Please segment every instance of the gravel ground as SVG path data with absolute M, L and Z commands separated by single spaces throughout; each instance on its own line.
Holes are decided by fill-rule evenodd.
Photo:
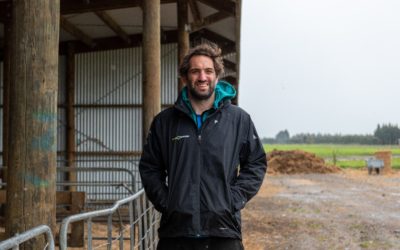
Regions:
M 246 250 L 271 249 L 325 249 L 400 249 L 400 171 L 389 175 L 368 175 L 366 170 L 346 170 L 340 173 L 329 174 L 267 175 L 260 192 L 253 198 L 242 212 L 243 226 L 243 240 Z

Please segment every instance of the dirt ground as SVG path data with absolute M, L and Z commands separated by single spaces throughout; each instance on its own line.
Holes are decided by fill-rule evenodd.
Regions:
M 246 250 L 283 249 L 350 249 L 400 249 L 400 171 L 387 175 L 367 175 L 367 169 L 361 170 L 344 170 L 339 173 L 327 174 L 297 174 L 291 175 L 279 174 L 267 175 L 260 191 L 247 205 L 242 213 L 243 227 L 243 240 Z

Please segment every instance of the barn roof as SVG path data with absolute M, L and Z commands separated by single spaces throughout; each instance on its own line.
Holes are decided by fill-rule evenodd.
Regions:
M 142 41 L 142 19 L 141 0 L 60 0 L 60 53 L 65 53 L 66 43 L 75 43 L 76 52 L 94 51 L 139 46 Z M 189 23 L 187 27 L 191 41 L 205 39 L 215 42 L 221 46 L 224 54 L 239 54 L 240 28 L 240 1 L 224 0 L 183 0 L 189 5 L 188 12 Z M 161 27 L 161 43 L 178 42 L 177 0 L 161 0 L 160 18 Z M 3 50 L 5 25 L 10 18 L 12 10 L 11 0 L 0 0 L 0 55 Z M 238 57 L 234 55 L 226 58 L 225 63 L 227 67 L 237 70 L 236 62 Z

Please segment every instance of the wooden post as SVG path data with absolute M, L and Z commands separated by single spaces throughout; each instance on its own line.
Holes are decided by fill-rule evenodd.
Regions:
M 54 231 L 56 220 L 56 157 L 57 145 L 56 141 L 57 125 L 57 98 L 59 26 L 60 4 L 59 0 L 14 0 L 13 5 L 13 40 L 11 62 L 10 109 L 13 113 L 10 117 L 10 139 L 7 196 L 6 235 L 10 237 L 42 224 L 49 225 Z M 25 249 L 44 249 L 45 243 L 42 237 L 25 244 Z
M 233 85 L 231 86 L 235 86 L 234 87 L 237 91 L 238 86 L 237 82 L 237 78 L 230 76 L 226 77 L 223 79 L 227 81 L 231 84 Z M 232 104 L 237 105 L 238 105 L 238 100 L 237 96 L 234 96 L 236 97 L 231 100 L 232 102 Z
M 9 151 L 9 102 L 11 74 L 10 69 L 10 60 L 12 41 L 11 43 L 12 33 L 12 28 L 11 17 L 9 16 L 4 24 L 4 48 L 3 71 L 3 166 L 8 167 Z M 11 16 L 11 3 L 7 3 L 7 11 Z M 2 176 L 4 182 L 6 180 L 6 176 Z
M 187 0 L 178 0 L 177 3 L 177 8 L 178 30 L 178 59 L 179 65 L 182 63 L 184 56 L 188 53 L 190 45 L 189 33 L 188 28 L 189 23 L 188 22 L 188 5 Z M 179 78 L 178 91 L 178 92 L 183 88 L 185 84 L 184 83 L 181 78 L 180 80 Z
M 142 118 L 143 125 L 142 129 L 143 137 L 143 144 L 144 144 L 153 119 L 156 114 L 160 112 L 161 108 L 161 64 L 160 21 L 160 0 L 147 0 L 142 1 L 143 7 L 143 54 L 142 58 L 143 62 L 142 74 L 143 78 L 142 97 L 143 101 Z M 142 232 L 145 232 L 146 227 L 145 226 L 149 219 L 145 216 L 143 219 L 142 227 L 143 225 Z M 138 237 L 143 237 L 142 246 L 146 246 L 147 242 L 145 235 L 143 234 Z
M 83 247 L 84 245 L 84 221 L 79 221 L 71 224 L 71 232 L 68 245 L 71 247 Z M 71 195 L 71 214 L 78 214 L 82 212 L 84 208 L 85 200 L 85 193 L 83 192 L 72 192 Z
M 143 100 L 143 113 L 142 117 L 143 121 L 143 141 L 144 141 L 150 128 L 153 117 L 161 111 L 161 92 L 160 73 L 161 69 L 160 36 L 160 0 L 147 0 L 142 2 L 143 4 L 143 75 L 143 94 L 142 92 Z
M 7 182 L 7 173 L 6 169 L 9 164 L 9 123 L 10 115 L 9 110 L 10 82 L 11 77 L 10 66 L 10 60 L 12 41 L 11 43 L 12 32 L 11 21 L 8 17 L 7 20 L 4 24 L 4 41 L 5 39 L 4 48 L 3 71 L 3 142 L 3 151 L 2 158 L 3 162 L 0 175 L 2 182 Z M 5 205 L 0 203 L 0 215 L 4 217 L 5 211 Z M 8 8 L 8 12 L 11 16 L 11 3 L 10 2 Z M 4 189 L 3 185 L 0 189 Z
M 67 153 L 67 164 L 69 168 L 75 168 L 75 114 L 74 109 L 75 83 L 75 53 L 73 44 L 69 43 L 68 45 L 67 60 L 67 86 L 66 90 L 67 98 L 66 96 L 67 105 L 66 112 L 67 118 L 66 143 L 67 149 L 66 147 Z M 68 181 L 73 182 L 77 182 L 77 177 L 76 172 L 72 170 L 68 174 Z M 76 186 L 70 186 L 69 189 L 71 191 L 76 191 Z
M 234 101 L 237 106 L 238 104 L 239 96 L 240 76 L 240 51 L 241 41 L 240 43 L 241 35 L 241 9 L 242 7 L 241 0 L 236 0 L 236 7 L 235 26 L 235 36 L 236 56 L 236 82 L 235 87 L 237 91 L 237 94 Z

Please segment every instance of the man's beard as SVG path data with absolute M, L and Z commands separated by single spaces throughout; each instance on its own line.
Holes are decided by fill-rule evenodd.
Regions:
M 209 92 L 205 94 L 201 94 L 197 92 L 195 88 L 190 85 L 188 87 L 189 92 L 191 97 L 196 100 L 201 101 L 208 100 L 213 94 L 215 89 L 215 85 L 211 85 L 210 83 L 209 88 Z

